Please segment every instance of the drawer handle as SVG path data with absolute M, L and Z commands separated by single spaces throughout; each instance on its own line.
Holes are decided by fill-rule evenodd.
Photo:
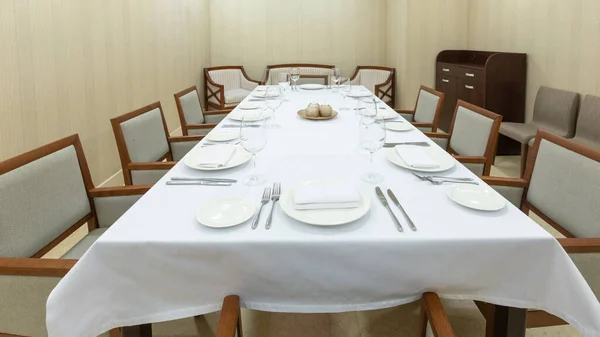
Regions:
M 447 79 L 442 79 L 442 82 L 444 83 L 448 83 L 451 82 Z
M 451 70 L 448 68 L 442 68 L 442 71 L 444 72 L 448 72 Z
M 465 76 L 470 77 L 474 77 L 476 76 L 472 73 L 465 73 Z
M 474 86 L 469 85 L 465 85 L 465 88 L 470 90 L 474 89 Z

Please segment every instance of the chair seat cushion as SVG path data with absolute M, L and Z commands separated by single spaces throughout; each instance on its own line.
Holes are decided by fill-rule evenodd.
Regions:
M 61 259 L 77 259 L 81 258 L 84 254 L 91 246 L 108 228 L 99 228 L 94 230 L 89 233 L 61 257 Z
M 238 104 L 250 94 L 250 91 L 245 89 L 239 88 L 237 89 L 226 90 L 224 93 L 225 103 L 228 104 Z
M 504 135 L 510 138 L 520 142 L 521 144 L 525 144 L 529 142 L 537 133 L 538 127 L 532 124 L 517 123 L 507 122 L 502 122 L 500 128 L 500 134 Z

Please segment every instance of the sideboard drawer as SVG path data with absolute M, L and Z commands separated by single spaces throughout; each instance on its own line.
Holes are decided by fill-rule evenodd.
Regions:
M 443 63 L 438 63 L 437 66 L 437 75 L 440 76 L 458 76 L 460 72 L 459 69 L 460 68 L 455 65 Z
M 484 81 L 485 77 L 485 70 L 477 69 L 475 68 L 457 67 L 456 71 L 455 69 L 456 74 L 459 78 L 468 79 L 478 82 L 480 82 Z

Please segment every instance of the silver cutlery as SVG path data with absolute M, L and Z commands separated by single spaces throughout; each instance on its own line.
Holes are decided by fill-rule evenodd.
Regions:
M 269 203 L 271 195 L 271 188 L 266 187 L 268 188 L 265 188 L 261 199 L 261 205 L 252 223 L 251 229 L 255 229 L 257 228 L 261 213 L 264 206 Z
M 387 193 L 388 195 L 395 205 L 400 209 L 404 216 L 406 218 L 410 228 L 414 231 L 418 231 L 412 220 L 408 215 L 393 192 L 389 189 L 388 188 Z
M 377 186 L 375 189 L 378 197 L 380 201 L 386 209 L 393 220 L 397 229 L 400 233 L 404 231 L 402 226 L 389 206 L 388 202 L 386 198 L 381 189 Z
M 271 199 L 273 203 L 269 216 L 267 219 L 265 227 L 268 231 L 271 228 L 273 212 L 276 206 L 276 202 L 279 201 L 281 190 L 281 183 L 274 183 L 273 187 L 273 191 Z
M 394 147 L 400 145 L 411 145 L 425 147 L 430 147 L 430 144 L 426 142 L 422 141 L 415 141 L 411 142 L 403 142 L 389 143 L 385 143 L 383 147 L 388 148 Z
M 235 142 L 229 142 L 211 143 L 204 143 L 200 146 L 202 147 L 205 147 L 217 145 L 236 145 L 240 144 L 241 141 L 237 141 Z
M 224 128 L 240 128 L 241 126 L 241 124 L 225 124 L 220 127 Z M 258 125 L 246 124 L 248 125 L 244 125 L 244 127 L 260 127 L 260 125 L 256 124 Z
M 412 172 L 414 175 L 423 180 L 425 180 L 429 178 L 436 179 L 448 180 L 465 181 L 474 181 L 474 179 L 472 178 L 455 177 L 437 176 L 432 176 L 434 175 L 429 176 L 421 175 L 414 172 Z
M 222 182 L 237 183 L 237 180 L 233 179 L 223 178 L 207 178 L 201 177 L 203 178 L 187 177 L 171 177 L 172 182 L 173 181 L 197 181 L 218 182 Z
M 421 180 L 427 181 L 435 185 L 441 185 L 445 183 L 469 184 L 475 185 L 479 185 L 479 183 L 475 181 L 458 180 L 454 180 L 443 178 L 434 178 L 430 176 L 423 176 L 419 175 L 414 172 L 411 172 Z
M 230 182 L 226 182 L 206 181 L 202 181 L 198 180 L 194 181 L 177 181 L 171 180 L 166 182 L 167 185 L 193 185 L 214 186 L 230 186 L 233 184 Z

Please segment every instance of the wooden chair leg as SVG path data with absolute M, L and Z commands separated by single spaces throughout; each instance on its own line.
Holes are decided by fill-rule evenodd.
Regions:
M 424 307 L 422 306 L 421 305 L 420 313 L 419 326 L 420 330 L 419 335 L 421 337 L 426 337 L 427 331 L 427 324 L 428 320 L 426 312 Z
M 529 149 L 528 144 L 526 143 L 522 144 L 521 145 L 521 153 L 520 172 L 520 177 L 522 177 L 524 176 L 526 167 Z
M 111 330 L 110 329 L 109 336 L 112 337 L 120 337 L 122 336 L 121 331 L 121 329 L 120 328 L 116 328 Z

